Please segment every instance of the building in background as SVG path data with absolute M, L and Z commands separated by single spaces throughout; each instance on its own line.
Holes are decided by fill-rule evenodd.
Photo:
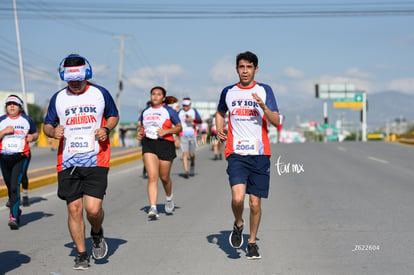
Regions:
M 213 116 L 216 112 L 217 108 L 217 102 L 211 101 L 192 101 L 192 108 L 196 108 L 199 113 L 203 121 L 207 120 Z

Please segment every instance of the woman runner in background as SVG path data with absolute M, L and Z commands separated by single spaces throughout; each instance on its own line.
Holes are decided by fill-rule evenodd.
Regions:
M 24 113 L 23 102 L 17 95 L 10 95 L 6 100 L 6 113 L 0 117 L 0 164 L 4 180 L 8 189 L 9 202 L 10 206 L 10 216 L 8 224 L 12 230 L 18 229 L 20 221 L 21 212 L 20 207 L 20 184 L 26 172 L 30 158 L 30 148 L 28 143 L 37 140 L 38 134 L 36 127 L 31 118 Z
M 151 89 L 151 104 L 144 109 L 137 124 L 142 126 L 137 131 L 137 139 L 142 141 L 142 151 L 144 158 L 144 162 L 148 177 L 148 185 L 147 189 L 150 206 L 148 213 L 148 218 L 156 220 L 159 216 L 157 207 L 158 187 L 158 177 L 162 182 L 166 197 L 165 212 L 170 214 L 174 211 L 174 206 L 172 188 L 172 183 L 170 175 L 171 168 L 174 158 L 176 158 L 176 152 L 173 135 L 179 133 L 182 129 L 181 124 L 176 111 L 168 106 L 175 97 L 166 97 L 166 91 L 163 87 L 157 86 Z

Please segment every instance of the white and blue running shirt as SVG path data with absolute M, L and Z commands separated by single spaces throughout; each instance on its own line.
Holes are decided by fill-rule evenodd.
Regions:
M 27 141 L 27 135 L 32 134 L 37 132 L 36 126 L 30 117 L 23 113 L 20 114 L 20 115 L 14 118 L 10 117 L 6 114 L 2 115 L 0 118 L 0 130 L 4 130 L 8 126 L 13 126 L 14 130 L 14 134 L 6 135 L 1 139 L 0 144 L 0 153 L 5 155 L 9 155 L 19 153 L 23 153 L 29 157 L 30 149 L 29 145 Z
M 60 141 L 58 155 L 57 167 L 59 172 L 65 169 L 76 166 L 85 167 L 92 167 L 96 166 L 105 167 L 109 167 L 110 149 L 110 144 L 109 137 L 104 141 L 99 141 L 95 136 L 94 132 L 105 125 L 107 117 L 114 117 L 118 116 L 118 110 L 112 97 L 108 91 L 102 87 L 88 82 L 87 88 L 81 94 L 71 92 L 69 88 L 64 88 L 53 95 L 50 101 L 47 114 L 45 118 L 45 124 L 49 124 L 55 127 L 59 124 L 64 125 L 64 136 Z
M 257 93 L 269 109 L 274 112 L 278 112 L 278 106 L 273 92 L 270 86 L 265 84 L 255 82 L 253 86 L 249 88 L 245 88 L 235 84 L 224 88 L 221 94 L 218 106 L 216 110 L 224 115 L 228 110 L 229 114 L 227 140 L 225 150 L 226 158 L 233 153 L 241 155 L 271 155 L 270 146 L 268 136 L 267 120 L 262 109 L 253 97 L 251 93 Z
M 162 137 L 158 136 L 157 131 L 160 129 L 171 129 L 173 125 L 180 123 L 178 116 L 176 111 L 166 104 L 163 104 L 159 107 L 153 107 L 150 105 L 145 108 L 142 112 L 138 119 L 138 120 L 144 128 L 144 136 L 151 139 L 162 139 L 174 142 L 174 138 L 172 134 L 168 134 Z
M 196 109 L 192 108 L 187 111 L 183 109 L 179 110 L 178 115 L 180 119 L 182 127 L 182 131 L 179 136 L 190 137 L 196 137 L 197 135 L 196 124 L 198 124 L 202 122 L 201 117 Z M 194 122 L 187 121 L 187 117 L 193 118 Z

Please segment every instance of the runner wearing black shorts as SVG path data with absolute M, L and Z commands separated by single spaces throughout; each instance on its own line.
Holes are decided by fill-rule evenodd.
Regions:
M 148 218 L 153 219 L 160 218 L 157 207 L 158 187 L 158 180 L 160 177 L 166 196 L 165 212 L 171 215 L 175 208 L 173 200 L 172 185 L 172 181 L 170 175 L 171 166 L 176 155 L 173 135 L 181 132 L 181 124 L 176 111 L 169 107 L 166 95 L 166 90 L 162 87 L 158 86 L 151 89 L 151 103 L 143 111 L 139 117 L 138 126 L 137 137 L 142 143 L 142 151 L 148 178 L 147 192 L 150 206 L 148 212 Z

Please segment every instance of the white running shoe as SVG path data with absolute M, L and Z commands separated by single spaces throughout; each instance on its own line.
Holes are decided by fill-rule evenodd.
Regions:
M 148 218 L 152 219 L 156 219 L 159 218 L 159 215 L 156 207 L 155 206 L 151 206 L 151 207 L 148 213 Z
M 174 210 L 175 206 L 173 200 L 171 199 L 172 200 L 167 200 L 165 206 L 165 212 L 169 214 L 171 214 Z

